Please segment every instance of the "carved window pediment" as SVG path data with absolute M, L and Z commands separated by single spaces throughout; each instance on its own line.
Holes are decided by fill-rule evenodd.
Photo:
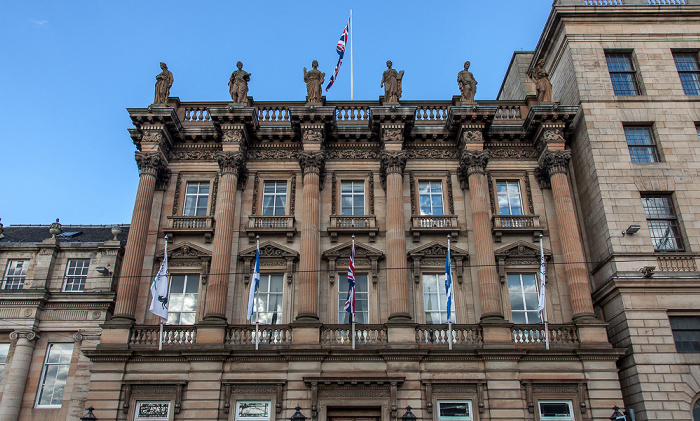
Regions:
M 444 269 L 447 252 L 447 242 L 433 241 L 408 252 L 408 261 L 412 264 L 414 280 L 417 284 L 420 281 L 421 267 L 441 267 Z M 450 254 L 451 260 L 455 263 L 453 266 L 454 273 L 456 273 L 458 282 L 462 284 L 463 278 L 463 270 L 468 259 L 468 252 L 462 249 L 450 245 Z
M 540 247 L 536 244 L 529 243 L 525 241 L 520 240 L 494 251 L 495 256 L 498 268 L 498 271 L 501 282 L 505 282 L 506 276 L 505 266 L 531 266 L 536 269 L 540 264 Z M 551 262 L 553 254 L 551 250 L 545 248 L 543 250 L 545 257 L 545 261 Z
M 168 250 L 168 259 L 183 259 L 204 258 L 211 259 L 211 251 L 186 241 L 177 243 Z M 164 255 L 164 249 L 155 254 L 155 257 L 162 260 Z
M 281 245 L 268 239 L 260 244 L 260 252 L 261 266 L 286 267 L 286 276 L 288 284 L 292 282 L 294 269 L 294 264 L 299 258 L 299 253 L 296 251 Z M 245 284 L 249 282 L 256 255 L 257 245 L 243 250 L 239 252 L 239 258 L 243 261 L 244 265 L 243 273 Z
M 371 269 L 372 276 L 372 280 L 375 284 L 378 280 L 378 262 L 384 258 L 384 252 L 359 242 L 355 242 L 355 268 L 367 268 Z M 328 261 L 329 265 L 329 283 L 334 283 L 336 276 L 336 267 L 341 268 L 347 268 L 351 252 L 352 241 L 349 241 L 327 250 L 322 253 L 322 258 Z

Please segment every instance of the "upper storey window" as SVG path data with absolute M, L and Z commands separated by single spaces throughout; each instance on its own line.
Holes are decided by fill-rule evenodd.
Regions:
M 87 278 L 87 273 L 89 265 L 89 259 L 72 259 L 68 261 L 65 276 L 64 291 L 69 292 L 79 292 L 84 291 Z
M 638 84 L 636 73 L 630 53 L 606 53 L 606 59 L 615 95 L 620 96 L 635 96 L 641 94 Z
M 265 216 L 282 216 L 286 215 L 287 182 L 283 181 L 265 181 L 263 188 L 262 215 Z
M 496 184 L 497 195 L 498 199 L 499 213 L 501 215 L 523 215 L 523 207 L 519 181 L 498 181 Z
M 624 129 L 632 163 L 643 163 L 658 162 L 659 159 L 651 127 L 645 126 L 637 127 L 639 126 L 631 127 L 624 127 Z
M 364 199 L 365 195 L 364 188 L 364 181 L 341 181 L 341 215 L 364 215 Z
M 23 289 L 24 282 L 26 278 L 27 270 L 29 261 L 25 260 L 10 260 L 7 267 L 4 281 L 3 285 L 3 289 Z
M 186 186 L 186 190 L 183 211 L 183 216 L 206 216 L 207 210 L 209 191 L 210 189 L 209 182 L 188 182 Z
M 675 63 L 685 95 L 700 95 L 700 64 L 696 53 L 688 53 L 674 52 L 673 55 Z
M 419 181 L 419 192 L 420 214 L 423 215 L 444 215 L 443 198 L 442 185 L 440 181 Z
M 677 218 L 670 195 L 646 195 L 642 197 L 642 202 L 655 251 L 683 251 L 684 247 L 677 222 Z

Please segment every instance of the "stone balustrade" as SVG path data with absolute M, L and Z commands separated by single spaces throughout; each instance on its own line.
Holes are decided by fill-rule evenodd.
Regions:
M 411 226 L 409 230 L 413 237 L 413 242 L 419 242 L 421 233 L 436 234 L 450 234 L 455 241 L 457 240 L 460 232 L 460 229 L 458 225 L 458 219 L 456 215 L 411 215 Z
M 190 345 L 196 342 L 196 330 L 195 326 L 177 325 L 165 325 L 163 328 L 163 346 L 176 345 Z M 129 341 L 129 346 L 141 346 L 158 347 L 158 342 L 160 327 L 157 325 L 142 325 L 132 327 L 130 334 Z
M 443 324 L 439 325 L 431 324 L 423 324 L 416 326 L 415 333 L 416 344 L 422 347 L 441 346 L 445 346 L 449 345 L 449 327 Z M 477 347 L 483 345 L 483 333 L 480 325 L 464 325 L 452 324 L 452 340 L 453 346 L 470 346 Z
M 546 347 L 545 324 L 527 324 L 525 325 L 512 325 L 511 330 L 513 340 L 517 347 Z M 549 324 L 549 338 L 550 346 L 554 345 L 559 346 L 578 346 L 579 341 L 577 328 L 573 325 L 557 325 Z
M 493 215 L 493 230 L 496 243 L 501 241 L 503 234 L 513 233 L 517 234 L 525 232 L 533 234 L 533 242 L 537 240 L 539 236 L 543 231 L 543 227 L 541 225 L 539 215 Z
M 291 243 L 296 232 L 295 223 L 295 217 L 287 215 L 281 216 L 268 216 L 250 215 L 248 218 L 248 225 L 245 229 L 250 242 L 254 242 L 257 235 L 266 233 L 271 234 L 286 234 L 288 243 Z
M 332 242 L 337 242 L 338 234 L 346 233 L 347 234 L 360 234 L 367 233 L 369 236 L 369 241 L 374 243 L 378 230 L 375 215 L 331 215 L 328 230 Z
M 164 231 L 166 235 L 167 233 L 169 242 L 173 242 L 174 237 L 179 234 L 201 234 L 204 236 L 205 242 L 210 243 L 214 233 L 214 218 L 210 216 L 167 216 L 168 223 Z
M 350 325 L 345 324 L 343 325 L 323 325 L 321 329 L 321 342 L 324 346 L 337 347 L 348 347 L 352 345 L 352 329 Z M 384 325 L 356 325 L 355 334 L 355 341 L 356 345 L 386 345 L 388 342 L 387 327 Z

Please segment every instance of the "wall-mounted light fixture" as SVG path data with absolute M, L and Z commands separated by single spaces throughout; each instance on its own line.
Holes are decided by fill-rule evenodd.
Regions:
M 626 234 L 631 235 L 636 234 L 641 228 L 641 226 L 639 225 L 631 224 L 626 230 L 622 231 L 622 235 L 625 236 Z
M 108 268 L 101 266 L 100 267 L 96 267 L 96 271 L 101 274 L 107 276 L 112 274 L 112 273 Z

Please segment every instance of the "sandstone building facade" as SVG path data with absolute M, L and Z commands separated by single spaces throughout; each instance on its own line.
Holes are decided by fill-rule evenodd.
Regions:
M 608 420 L 614 405 L 633 409 L 637 419 L 693 419 L 700 386 L 697 369 L 699 345 L 696 199 L 697 105 L 700 6 L 673 1 L 556 1 L 535 52 L 515 52 L 497 100 L 472 103 L 458 97 L 443 101 L 260 102 L 248 97 L 242 104 L 168 101 L 129 111 L 140 176 L 132 221 L 128 229 L 102 227 L 101 241 L 71 242 L 67 234 L 89 229 L 57 226 L 30 237 L 30 227 L 7 227 L 0 241 L 0 266 L 5 269 L 0 304 L 9 336 L 0 352 L 7 355 L 0 390 L 1 419 L 77 419 L 91 405 L 98 420 L 283 420 L 299 412 L 311 420 L 395 420 L 410 413 L 423 420 Z M 165 256 L 166 242 L 170 276 L 169 319 L 159 351 L 157 319 L 149 311 L 149 287 Z M 355 246 L 357 321 L 354 349 L 345 303 L 347 269 L 353 238 Z M 537 309 L 541 237 L 546 261 L 548 326 L 541 324 Z M 253 324 L 245 318 L 258 238 L 261 278 Z M 453 280 L 452 336 L 448 335 L 443 277 L 449 243 Z

